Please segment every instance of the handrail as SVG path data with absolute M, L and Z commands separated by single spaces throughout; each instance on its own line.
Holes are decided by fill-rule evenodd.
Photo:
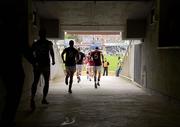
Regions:
M 127 48 L 125 55 L 124 54 L 123 59 L 121 63 L 121 65 L 122 69 L 126 59 L 124 58 L 126 58 L 128 53 L 129 53 L 129 49 L 131 45 L 132 41 L 131 39 L 130 42 Z
M 56 40 L 53 40 L 54 44 L 54 48 L 56 49 L 55 52 L 56 50 L 55 54 L 57 55 L 56 59 L 57 59 L 60 66 L 59 65 L 60 69 L 62 67 L 63 70 L 62 71 L 65 76 L 63 64 L 61 57 L 60 51 L 56 42 Z

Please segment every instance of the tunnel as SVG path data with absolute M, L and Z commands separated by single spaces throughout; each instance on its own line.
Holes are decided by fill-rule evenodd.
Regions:
M 0 20 L 1 42 L 0 50 L 1 58 L 0 91 L 0 127 L 59 127 L 63 126 L 72 127 L 164 127 L 176 127 L 180 126 L 179 120 L 180 116 L 180 108 L 179 104 L 180 96 L 180 80 L 179 76 L 180 70 L 179 64 L 180 52 L 180 41 L 178 33 L 180 28 L 179 21 L 180 18 L 178 14 L 180 2 L 177 0 L 125 0 L 103 1 L 99 0 L 80 1 L 76 0 L 71 1 L 67 0 L 63 1 L 59 0 L 9 0 L 0 2 L 0 12 L 1 16 Z M 61 54 L 65 46 L 65 39 L 67 34 L 90 35 L 101 35 L 105 36 L 112 35 L 120 35 L 120 41 L 116 41 L 116 45 L 120 45 L 124 43 L 128 44 L 123 55 L 123 60 L 122 69 L 120 76 L 110 75 L 101 77 L 100 86 L 96 89 L 93 81 L 87 81 L 85 73 L 82 77 L 81 82 L 78 83 L 75 74 L 72 89 L 72 94 L 68 93 L 68 87 L 65 83 L 65 67 L 61 58 Z M 41 103 L 43 95 L 44 78 L 40 77 L 35 98 L 36 108 L 33 112 L 30 108 L 31 90 L 34 76 L 33 73 L 33 67 L 31 55 L 29 53 L 32 46 L 39 38 L 38 33 L 41 28 L 46 28 L 47 39 L 52 41 L 55 56 L 55 65 L 50 66 L 50 72 L 49 89 L 47 97 L 49 104 L 45 105 Z M 102 49 L 103 52 L 107 46 L 113 46 L 114 43 L 106 43 Z M 87 46 L 87 44 L 81 44 L 81 46 Z

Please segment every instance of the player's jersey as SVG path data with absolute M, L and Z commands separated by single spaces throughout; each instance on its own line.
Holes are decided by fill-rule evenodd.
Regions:
M 78 56 L 77 64 L 83 64 L 83 60 L 85 56 L 85 54 L 81 52 L 80 53 L 79 51 Z
M 101 57 L 100 59 L 102 52 L 97 50 L 96 50 L 92 52 L 91 51 L 91 56 L 93 59 L 95 67 L 96 66 L 101 66 L 102 62 L 101 64 Z
M 40 65 L 50 65 L 50 58 L 49 54 L 50 50 L 52 47 L 53 43 L 51 41 L 45 40 L 39 40 L 33 44 L 32 47 L 32 48 L 36 62 Z
M 66 54 L 65 61 L 65 66 L 75 66 L 76 64 L 76 59 L 78 54 L 78 50 L 74 48 L 68 47 L 69 48 L 65 48 L 63 52 L 67 53 Z

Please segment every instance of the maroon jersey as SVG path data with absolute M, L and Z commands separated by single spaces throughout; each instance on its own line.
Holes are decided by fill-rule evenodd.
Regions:
M 91 51 L 91 56 L 93 59 L 95 67 L 96 66 L 101 66 L 102 62 L 101 64 L 101 56 L 102 52 L 97 50 L 96 50 L 92 52 Z

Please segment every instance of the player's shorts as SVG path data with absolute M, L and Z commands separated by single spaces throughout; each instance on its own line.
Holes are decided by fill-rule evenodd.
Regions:
M 76 72 L 76 66 L 66 66 L 66 73 L 68 74 L 72 74 Z
M 94 71 L 101 72 L 101 66 L 94 66 Z

